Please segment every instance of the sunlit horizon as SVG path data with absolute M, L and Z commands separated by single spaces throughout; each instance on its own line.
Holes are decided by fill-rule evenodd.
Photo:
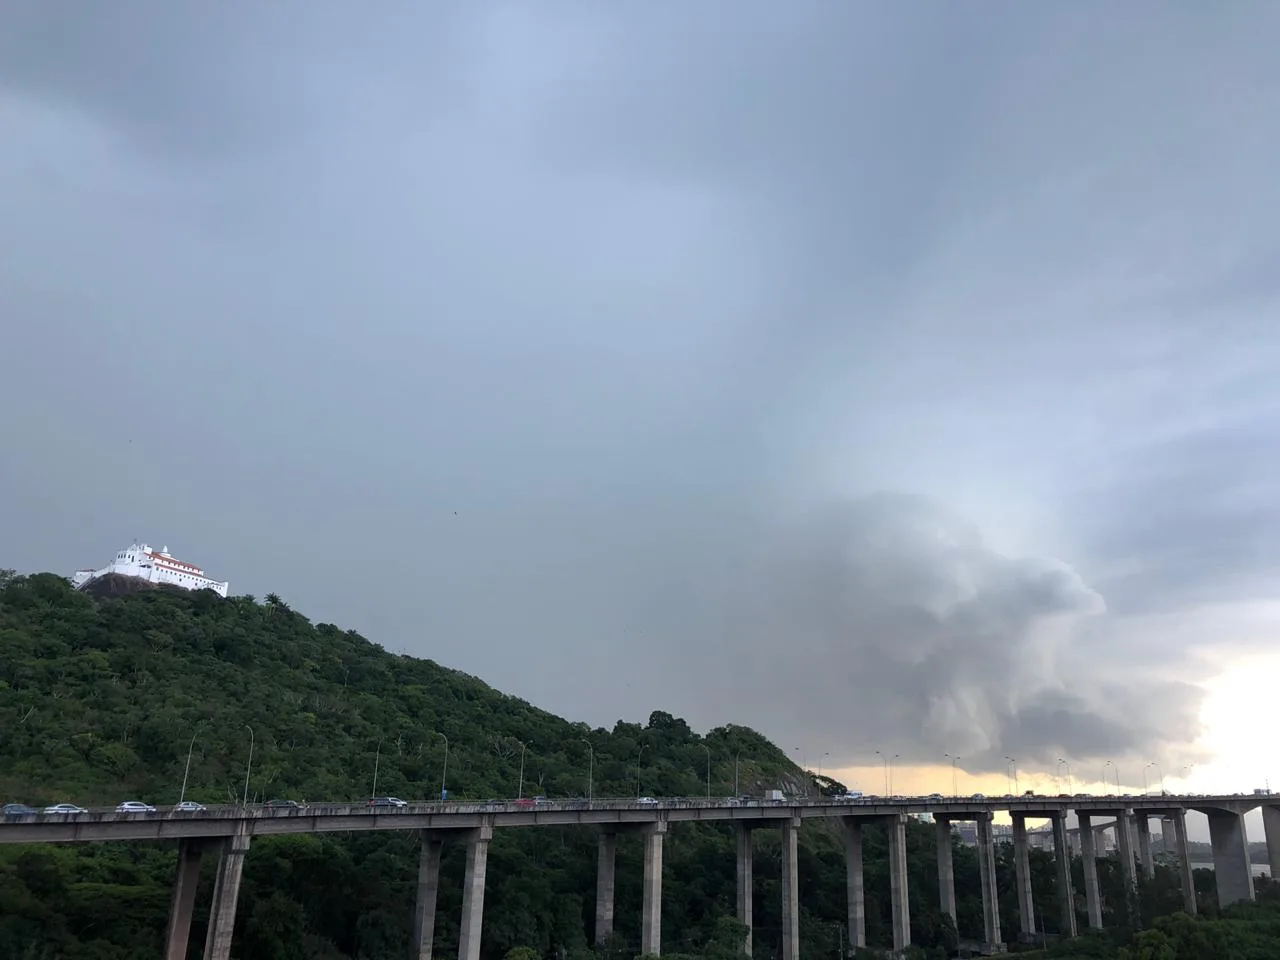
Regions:
M 1280 783 L 1280 761 L 1271 743 L 1270 730 L 1258 722 L 1259 706 L 1270 698 L 1275 678 L 1280 675 L 1280 655 L 1241 657 L 1219 676 L 1205 681 L 1206 699 L 1201 714 L 1203 733 L 1193 746 L 1213 758 L 1205 763 L 1168 766 L 1162 758 L 1067 759 L 1049 768 L 1033 765 L 1008 764 L 1009 773 L 967 770 L 960 756 L 954 767 L 945 756 L 935 764 L 905 764 L 876 757 L 857 764 L 824 767 L 810 760 L 809 769 L 832 777 L 854 790 L 877 795 L 948 795 L 1001 797 L 1033 790 L 1038 794 L 1080 793 L 1100 795 L 1158 793 L 1162 788 L 1170 793 L 1213 794 L 1248 793 Z

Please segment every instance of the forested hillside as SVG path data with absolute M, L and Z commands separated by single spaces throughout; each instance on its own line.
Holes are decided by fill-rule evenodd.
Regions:
M 595 796 L 702 795 L 710 756 L 713 793 L 732 792 L 736 766 L 741 788 L 842 789 L 806 778 L 777 747 L 746 727 L 722 726 L 702 736 L 671 715 L 655 711 L 644 725 L 619 721 L 610 731 L 566 721 L 433 662 L 390 654 L 354 632 L 311 622 L 279 601 L 161 589 L 101 599 L 73 591 L 63 577 L 0 575 L 0 796 L 35 805 L 67 800 L 95 806 L 132 798 L 168 804 L 177 801 L 190 748 L 186 797 L 210 803 L 238 801 L 243 792 L 252 731 L 251 799 L 356 800 L 376 791 L 411 799 L 439 796 L 447 744 L 450 798 L 515 797 L 524 755 L 524 794 L 584 797 L 593 755 Z M 413 836 L 363 835 L 263 839 L 254 843 L 247 862 L 236 940 L 240 960 L 318 960 L 406 957 L 418 858 Z M 0 957 L 33 960 L 120 960 L 159 955 L 176 852 L 164 844 L 103 845 L 0 847 Z M 595 838 L 585 827 L 499 830 L 491 847 L 483 953 L 496 959 L 521 946 L 549 958 L 586 957 L 594 902 Z M 717 921 L 734 913 L 734 841 L 727 827 L 679 825 L 667 837 L 663 942 L 667 953 L 717 954 Z M 828 825 L 806 822 L 801 843 L 803 956 L 835 957 L 843 940 L 845 876 L 842 848 Z M 933 829 L 913 823 L 908 835 L 913 939 L 942 957 L 957 935 L 939 914 Z M 757 839 L 756 953 L 764 958 L 776 952 L 780 903 L 778 838 L 763 830 Z M 620 960 L 637 953 L 641 870 L 639 843 L 619 847 L 616 942 L 605 953 Z M 888 869 L 883 836 L 873 827 L 866 835 L 868 934 L 874 944 L 888 941 Z M 461 849 L 450 848 L 443 870 L 436 939 L 437 955 L 450 955 L 460 909 Z M 971 936 L 982 928 L 976 862 L 968 847 L 955 851 L 960 933 Z M 1045 927 L 1054 930 L 1054 875 L 1049 857 L 1036 853 L 1031 866 Z M 1171 912 L 1177 905 L 1176 879 L 1162 873 L 1144 889 L 1143 914 Z M 1007 849 L 998 863 L 1005 935 L 1012 940 L 1018 923 Z M 1104 868 L 1109 924 L 1125 924 L 1117 874 Z M 213 863 L 207 863 L 198 918 L 207 912 Z M 193 952 L 203 940 L 203 921 L 193 927 Z

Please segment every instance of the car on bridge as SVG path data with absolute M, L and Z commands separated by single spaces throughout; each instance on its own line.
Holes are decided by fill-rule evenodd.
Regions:
M 174 812 L 202 812 L 206 810 L 205 806 L 195 801 L 188 801 L 184 800 L 174 807 Z
M 87 808 L 82 807 L 72 803 L 61 803 L 46 807 L 42 812 L 46 815 L 74 815 L 89 812 Z
M 21 803 L 8 803 L 3 806 L 3 815 L 7 817 L 10 816 L 22 816 L 33 815 L 38 812 L 36 809 Z
M 153 813 L 158 810 L 155 806 L 139 801 L 124 801 L 117 805 L 114 812 L 121 813 Z
M 658 804 L 658 800 L 652 797 L 646 796 L 637 798 L 636 804 L 649 806 Z
M 297 801 L 290 799 L 273 799 L 265 802 L 264 807 L 268 809 L 298 811 L 302 810 L 305 806 Z
M 368 802 L 368 806 L 378 808 L 386 807 L 391 808 L 404 808 L 408 806 L 407 802 L 401 799 L 394 797 L 387 796 L 370 798 Z

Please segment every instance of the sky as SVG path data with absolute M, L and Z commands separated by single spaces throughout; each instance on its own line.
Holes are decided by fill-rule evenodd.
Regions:
M 808 764 L 873 779 L 891 757 L 905 785 L 958 777 L 995 793 L 1013 757 L 1024 778 L 1047 785 L 1068 766 L 1086 786 L 1119 768 L 1127 789 L 1160 775 L 1185 788 L 1248 790 L 1280 772 L 1265 722 L 1277 682 L 1280 422 L 1280 201 L 1273 170 L 1280 139 L 1280 7 L 1259 3 L 890 4 L 577 2 L 359 5 L 318 0 L 197 4 L 7 0 L 0 16 L 0 566 L 63 572 L 101 564 L 138 537 L 260 597 L 272 591 L 314 620 L 356 629 L 391 650 L 434 658 L 562 715 L 603 725 L 668 709 L 699 727 L 751 724 Z

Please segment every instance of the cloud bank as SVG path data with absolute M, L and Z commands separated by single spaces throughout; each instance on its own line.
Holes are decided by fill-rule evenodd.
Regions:
M 1028 766 L 1051 765 L 1059 758 L 1139 757 L 1197 736 L 1201 689 L 1190 684 L 1162 681 L 1132 662 L 1081 653 L 1081 638 L 1107 629 L 1105 601 L 1068 565 L 1052 559 L 1003 555 L 985 545 L 976 528 L 918 495 L 883 493 L 814 509 L 773 533 L 724 598 L 732 612 L 716 655 L 701 661 L 697 688 L 705 678 L 712 711 L 729 712 L 739 703 L 767 718 L 765 726 L 805 745 L 805 751 L 831 752 L 834 764 L 867 761 L 877 749 L 908 762 L 937 763 L 948 753 L 963 757 L 968 770 L 1000 770 L 1010 754 Z
M 928 763 L 953 752 L 975 765 L 1185 752 L 1196 729 L 1197 682 L 1238 654 L 1272 645 L 1280 551 L 1280 340 L 1280 194 L 1273 186 L 1280 135 L 1279 7 L 991 3 L 965 10 L 757 0 L 668 11 L 649 3 L 468 3 L 451 10 L 392 0 L 373 9 L 322 0 L 188 4 L 133 0 L 85 8 L 58 0 L 10 0 L 0 30 L 0 513 L 1 566 L 67 571 L 101 561 L 135 536 L 166 543 L 245 593 L 278 593 L 299 610 L 470 672 L 566 715 L 603 723 L 663 708 L 701 724 L 750 723 L 812 755 L 890 751 Z

